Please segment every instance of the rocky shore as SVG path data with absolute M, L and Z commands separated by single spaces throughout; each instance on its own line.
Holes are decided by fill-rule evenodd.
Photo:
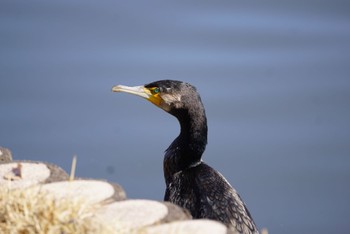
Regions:
M 140 199 L 128 199 L 122 186 L 107 181 L 81 178 L 75 179 L 68 175 L 63 169 L 56 165 L 44 162 L 20 160 L 13 160 L 10 150 L 0 147 L 0 233 L 144 233 L 148 234 L 159 233 L 211 233 L 232 233 L 221 223 L 210 220 L 192 220 L 191 216 L 188 211 L 168 202 Z

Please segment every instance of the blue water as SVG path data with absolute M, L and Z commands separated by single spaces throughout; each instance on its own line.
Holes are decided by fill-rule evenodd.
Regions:
M 176 119 L 142 99 L 125 94 L 111 93 L 111 87 L 116 84 L 139 85 L 161 79 L 179 79 L 192 83 L 198 88 L 206 108 L 209 124 L 209 143 L 203 159 L 223 174 L 237 189 L 247 204 L 259 228 L 267 227 L 271 233 L 345 233 L 349 231 L 350 189 L 350 3 L 346 1 L 260 1 L 256 2 L 238 1 L 60 1 L 0 1 L 0 145 L 11 149 L 16 159 L 40 160 L 55 163 L 69 171 L 73 154 L 78 156 L 77 176 L 110 180 L 122 184 L 130 198 L 145 198 L 162 200 L 164 191 L 162 164 L 163 152 L 180 131 Z

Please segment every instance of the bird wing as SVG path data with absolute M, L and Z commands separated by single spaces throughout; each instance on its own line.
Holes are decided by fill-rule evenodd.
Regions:
M 256 227 L 247 208 L 237 192 L 227 181 L 222 175 L 204 163 L 205 170 L 201 170 L 200 175 L 196 177 L 197 183 L 204 187 L 199 195 L 201 204 L 201 209 L 200 213 L 206 218 L 218 220 L 222 222 L 240 233 L 257 233 Z

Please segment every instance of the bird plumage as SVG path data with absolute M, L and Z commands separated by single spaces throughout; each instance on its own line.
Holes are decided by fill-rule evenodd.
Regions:
M 201 158 L 207 143 L 207 121 L 204 107 L 195 87 L 187 83 L 181 81 L 167 80 L 161 80 L 142 86 L 133 87 L 119 86 L 113 87 L 113 91 L 127 92 L 138 95 L 147 99 L 156 105 L 177 118 L 180 124 L 180 134 L 171 144 L 166 151 L 163 162 L 163 166 L 166 188 L 164 200 L 171 202 L 189 210 L 194 218 L 205 218 L 217 220 L 223 223 L 234 232 L 247 234 L 252 233 L 258 233 L 256 226 L 249 212 L 244 203 L 236 191 L 221 174 L 203 162 Z

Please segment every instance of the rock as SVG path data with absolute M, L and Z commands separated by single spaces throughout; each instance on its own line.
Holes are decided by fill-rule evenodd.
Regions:
M 105 201 L 107 203 L 116 202 L 114 201 L 119 201 L 127 199 L 127 196 L 125 191 L 122 187 L 122 186 L 116 183 L 111 182 L 103 180 L 98 180 L 91 178 L 76 177 L 74 181 L 100 181 L 108 184 L 113 187 L 114 191 L 114 193 L 110 198 Z
M 2 164 L 0 166 L 0 185 L 5 186 L 11 189 L 18 188 L 24 188 L 41 183 L 42 183 L 50 177 L 50 170 L 45 164 L 41 163 L 35 163 L 15 162 L 10 163 Z
M 45 165 L 49 168 L 50 172 L 50 177 L 45 180 L 44 183 L 50 183 L 55 182 L 68 180 L 69 177 L 67 173 L 60 167 L 54 164 L 49 163 L 45 163 Z
M 220 234 L 224 234 L 228 233 L 228 231 L 225 225 L 216 221 L 211 220 L 199 219 L 201 220 L 196 220 L 178 221 L 170 223 L 148 227 L 143 231 L 147 234 L 156 234 L 160 233 L 175 234 L 213 234 L 211 233 Z
M 6 148 L 0 147 L 0 164 L 3 163 L 7 163 L 12 161 L 12 155 L 10 150 Z
M 193 219 L 189 211 L 172 203 L 168 202 L 162 202 L 166 207 L 167 205 L 168 212 L 167 216 L 164 217 L 161 221 L 162 223 L 166 223 L 174 221 L 185 220 Z
M 99 180 L 81 178 L 70 181 L 67 173 L 61 168 L 53 164 L 33 161 L 12 161 L 11 151 L 0 147 L 0 186 L 2 193 L 0 200 L 8 205 L 11 198 L 13 210 L 6 213 L 6 209 L 0 211 L 7 214 L 8 219 L 0 219 L 0 233 L 6 233 L 14 228 L 13 222 L 18 223 L 15 230 L 22 230 L 25 222 L 24 228 L 29 226 L 41 229 L 41 225 L 46 225 L 48 229 L 56 230 L 80 230 L 81 234 L 90 229 L 91 233 L 141 233 L 150 234 L 161 233 L 202 234 L 211 233 L 234 234 L 224 225 L 214 220 L 191 220 L 191 215 L 187 210 L 171 203 L 148 200 L 126 200 L 126 193 L 120 185 Z M 68 208 L 72 208 L 70 212 L 71 216 L 63 223 L 60 217 L 66 217 Z M 47 223 L 48 213 L 50 217 L 54 216 L 59 220 L 52 223 Z M 30 213 L 30 221 L 25 214 Z M 12 217 L 16 221 L 7 222 Z M 23 222 L 19 224 L 20 216 Z M 55 224 L 63 224 L 56 227 Z
M 41 191 L 46 191 L 52 194 L 57 198 L 73 199 L 82 200 L 85 202 L 94 203 L 109 203 L 117 201 L 124 200 L 126 197 L 124 190 L 118 185 L 113 185 L 109 183 L 104 181 L 94 180 L 75 180 L 71 181 L 64 181 L 40 185 L 33 189 L 38 189 Z
M 168 212 L 168 207 L 160 202 L 148 200 L 127 200 L 113 203 L 103 207 L 96 212 L 96 217 L 103 220 L 108 220 L 109 223 L 114 225 L 116 232 L 130 232 L 138 230 L 146 226 L 151 225 L 158 223 L 167 216 Z
M 0 164 L 0 186 L 7 187 L 11 189 L 20 188 L 24 188 L 43 183 L 64 180 L 68 179 L 68 175 L 62 169 L 55 165 L 51 164 L 46 164 L 41 162 L 27 161 L 11 161 L 13 162 Z

